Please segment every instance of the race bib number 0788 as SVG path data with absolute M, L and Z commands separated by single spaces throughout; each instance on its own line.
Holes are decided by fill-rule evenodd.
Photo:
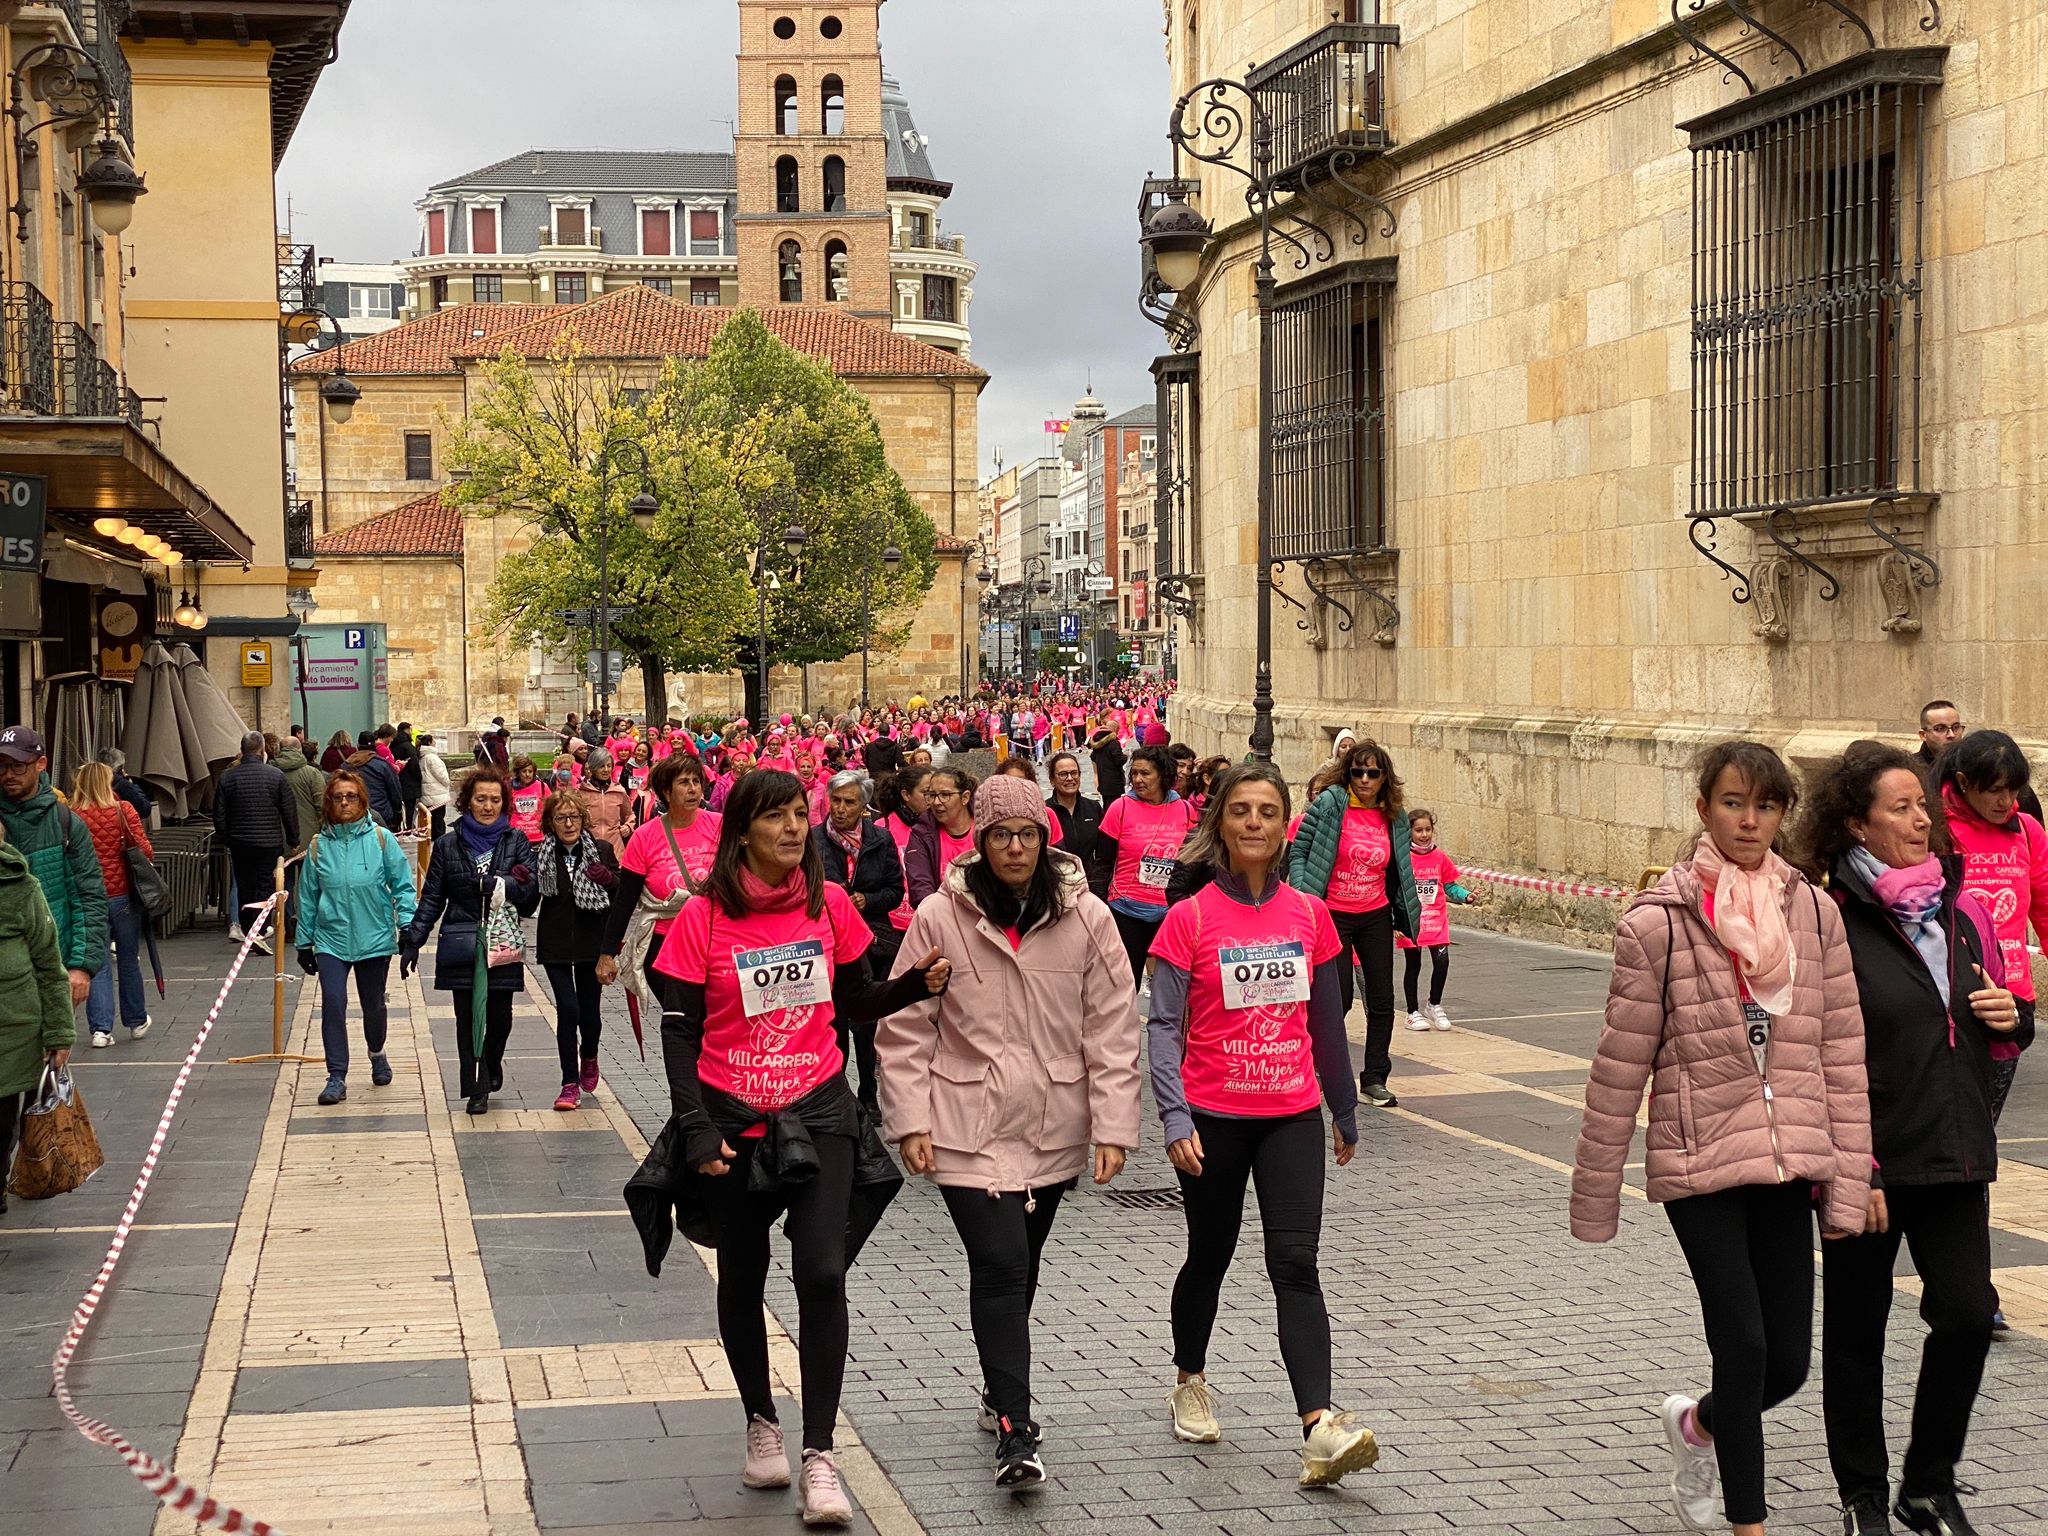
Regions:
M 1217 957 L 1224 1008 L 1232 1011 L 1306 1003 L 1310 995 L 1310 969 L 1302 942 L 1283 942 L 1252 946 L 1219 948 Z
M 819 1006 L 830 1000 L 831 982 L 822 941 L 811 939 L 759 950 L 739 952 L 734 956 L 744 1012 L 749 1018 L 793 1008 Z

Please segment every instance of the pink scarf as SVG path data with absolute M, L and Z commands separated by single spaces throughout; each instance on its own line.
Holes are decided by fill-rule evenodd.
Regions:
M 1767 852 L 1763 864 L 1755 871 L 1746 871 L 1728 861 L 1708 835 L 1699 836 L 1691 866 L 1705 888 L 1713 892 L 1713 930 L 1734 959 L 1751 997 L 1770 1015 L 1783 1018 L 1791 1008 L 1794 959 L 1791 938 L 1784 911 L 1784 895 L 1792 870 L 1775 852 Z

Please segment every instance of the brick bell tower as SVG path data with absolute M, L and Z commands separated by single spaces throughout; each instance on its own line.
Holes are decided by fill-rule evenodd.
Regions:
M 738 187 L 737 245 L 740 303 L 747 306 L 839 304 L 864 317 L 888 321 L 891 309 L 891 223 L 887 200 L 887 145 L 883 123 L 879 12 L 883 0 L 739 0 L 738 127 L 735 141 Z

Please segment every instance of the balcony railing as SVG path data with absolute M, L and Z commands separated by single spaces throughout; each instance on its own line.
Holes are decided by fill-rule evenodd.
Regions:
M 1348 22 L 1330 24 L 1248 76 L 1248 82 L 1273 121 L 1275 173 L 1283 177 L 1301 175 L 1339 150 L 1376 154 L 1392 144 L 1387 125 L 1387 52 L 1399 43 L 1399 28 L 1378 23 Z
M 140 428 L 143 403 L 102 356 L 91 330 L 70 322 L 57 323 L 50 300 L 31 284 L 12 283 L 0 288 L 0 412 L 12 415 L 123 419 Z
M 104 89 L 112 106 L 113 120 L 121 136 L 132 145 L 134 141 L 132 72 L 119 43 L 119 33 L 132 11 L 132 0 L 90 0 L 92 41 L 89 46 L 100 72 Z
M 27 283 L 9 283 L 0 288 L 0 368 L 4 368 L 4 377 L 0 377 L 0 395 L 9 414 L 19 415 L 56 415 L 58 397 L 55 344 L 56 325 L 50 300 L 37 289 Z
M 285 529 L 285 556 L 289 567 L 309 567 L 315 564 L 313 502 L 305 500 L 287 499 Z
M 123 386 L 116 370 L 99 356 L 97 345 L 89 329 L 68 322 L 56 327 L 56 365 L 59 399 L 55 414 L 76 417 L 117 417 L 124 414 Z
M 544 226 L 538 230 L 538 242 L 541 247 L 581 250 L 603 250 L 603 229 L 594 226 L 587 229 L 580 239 L 558 239 L 554 231 Z

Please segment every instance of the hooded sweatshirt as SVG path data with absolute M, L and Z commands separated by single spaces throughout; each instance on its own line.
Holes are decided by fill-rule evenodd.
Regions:
M 1994 921 L 1996 940 L 2005 963 L 2006 984 L 2018 999 L 2035 1001 L 2036 990 L 2025 945 L 2029 925 L 2039 932 L 2048 927 L 2048 834 L 2037 819 L 2019 810 L 2001 827 L 1982 819 L 1953 785 L 1942 789 L 1942 800 L 1955 848 L 1963 859 L 1962 891 L 1976 897 Z

